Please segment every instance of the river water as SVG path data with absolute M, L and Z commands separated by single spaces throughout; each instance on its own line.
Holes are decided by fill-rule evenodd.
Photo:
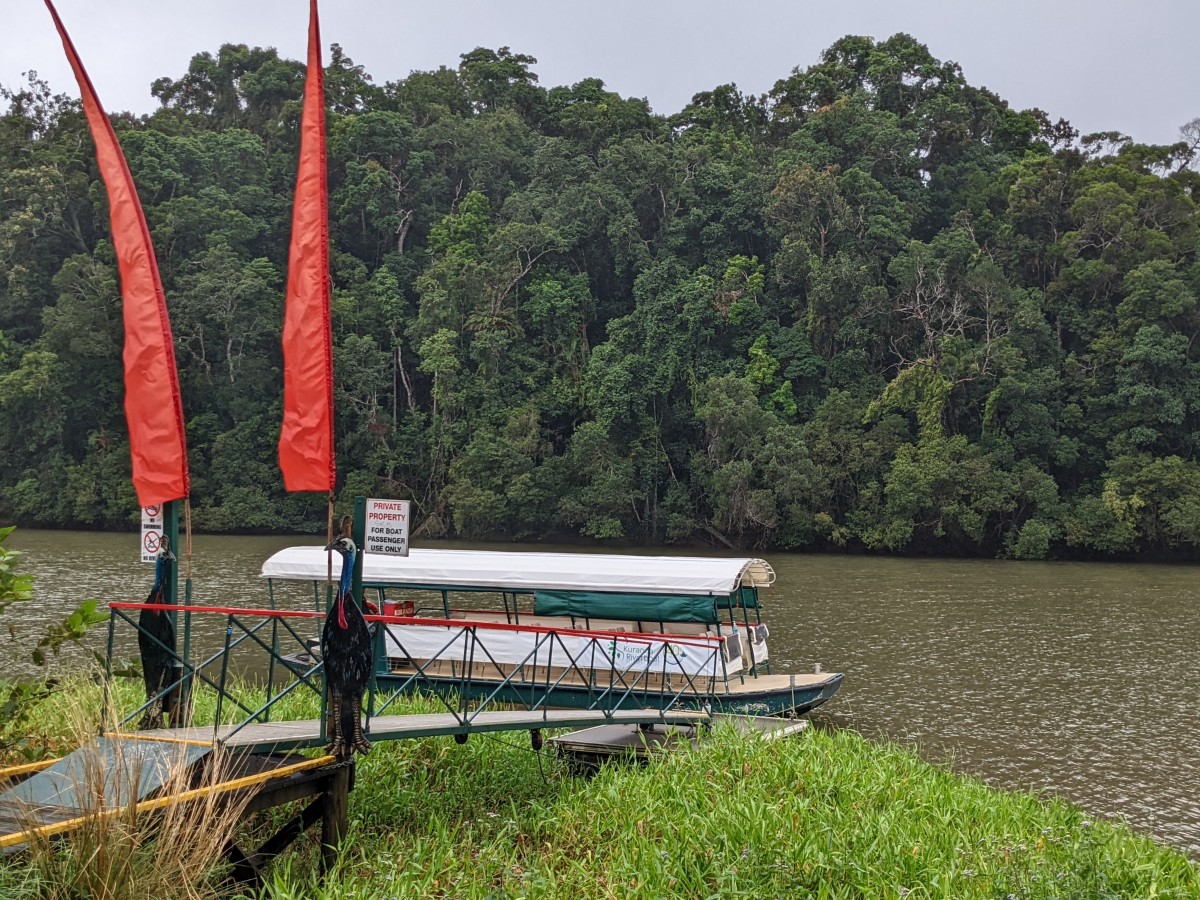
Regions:
M 774 672 L 811 671 L 815 663 L 847 674 L 842 690 L 819 715 L 873 736 L 914 744 L 928 758 L 944 761 L 1000 787 L 1038 790 L 1067 797 L 1096 815 L 1125 818 L 1133 827 L 1196 854 L 1200 849 L 1200 608 L 1196 598 L 1198 568 L 1191 566 L 925 560 L 769 553 L 779 581 L 763 598 Z M 137 561 L 137 535 L 17 530 L 8 543 L 26 553 L 24 568 L 37 576 L 35 603 L 5 615 L 0 630 L 16 624 L 15 640 L 0 632 L 0 674 L 25 674 L 21 651 L 42 625 L 59 619 L 83 598 L 144 600 L 153 568 Z M 264 607 L 267 595 L 258 568 L 271 552 L 294 543 L 317 543 L 313 538 L 198 536 L 194 543 L 194 603 Z M 311 593 L 294 586 L 276 596 L 280 605 L 311 609 Z M 200 648 L 219 645 L 224 621 L 197 625 Z M 117 650 L 131 656 L 137 647 L 127 630 Z M 105 628 L 98 628 L 92 644 L 102 651 Z M 482 549 L 516 549 L 512 545 L 457 545 Z M 82 657 L 73 653 L 56 664 L 71 665 Z

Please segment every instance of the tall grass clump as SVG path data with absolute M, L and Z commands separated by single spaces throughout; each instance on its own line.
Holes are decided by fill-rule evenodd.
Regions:
M 80 813 L 78 825 L 58 836 L 32 835 L 23 854 L 0 877 L 0 896 L 32 900 L 163 900 L 167 898 L 206 900 L 225 895 L 223 854 L 242 817 L 245 801 L 211 792 L 187 803 L 142 809 L 137 799 L 137 781 L 144 774 L 143 743 L 132 740 L 111 742 L 116 757 L 105 757 L 94 744 L 96 708 L 79 702 L 73 711 L 61 705 L 54 707 L 58 715 L 74 715 L 75 744 L 80 747 L 74 785 Z M 183 759 L 181 744 L 169 749 L 163 793 L 168 795 L 219 784 L 226 774 L 226 761 L 219 755 L 210 755 L 199 773 Z M 29 825 L 37 824 L 32 809 L 24 815 Z

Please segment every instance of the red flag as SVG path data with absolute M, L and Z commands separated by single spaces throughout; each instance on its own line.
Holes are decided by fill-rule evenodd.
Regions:
M 310 0 L 309 44 L 298 170 L 294 204 L 283 336 L 284 372 L 284 418 L 279 444 L 279 459 L 287 491 L 333 492 L 336 472 L 333 448 L 333 387 L 328 246 L 329 242 L 324 95 L 317 2 Z
M 45 0 L 81 90 L 83 107 L 95 143 L 98 166 L 107 190 L 112 234 L 122 285 L 124 328 L 125 409 L 131 447 L 133 484 L 142 507 L 189 496 L 189 480 L 183 414 L 171 331 L 162 285 L 144 214 L 120 144 L 51 0 Z

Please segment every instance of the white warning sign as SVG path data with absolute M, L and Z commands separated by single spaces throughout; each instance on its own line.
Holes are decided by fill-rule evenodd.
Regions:
M 403 556 L 407 556 L 409 551 L 409 536 L 411 501 L 404 500 L 366 499 L 366 512 L 364 552 L 384 553 Z
M 152 563 L 156 561 L 162 542 L 164 522 L 162 506 L 156 505 L 142 508 L 141 531 L 141 562 Z

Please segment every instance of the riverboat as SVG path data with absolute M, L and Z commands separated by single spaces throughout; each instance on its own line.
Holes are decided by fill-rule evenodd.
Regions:
M 756 715 L 801 714 L 829 700 L 841 685 L 842 673 L 773 673 L 768 643 L 769 631 L 760 614 L 760 590 L 771 587 L 776 573 L 763 559 L 412 549 L 408 556 L 362 553 L 361 584 L 377 630 L 375 676 L 378 689 L 422 690 L 468 698 L 500 700 L 533 707 L 687 708 Z M 326 551 L 316 545 L 282 549 L 265 562 L 261 571 L 275 598 L 275 581 L 313 582 L 315 603 L 324 608 L 322 585 L 329 569 Z

